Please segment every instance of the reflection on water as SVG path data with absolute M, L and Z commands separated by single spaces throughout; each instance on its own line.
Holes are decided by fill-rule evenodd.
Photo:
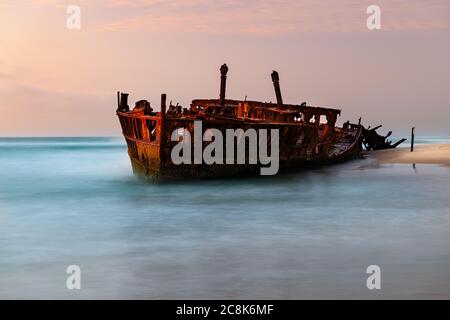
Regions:
M 146 184 L 133 177 L 123 140 L 114 138 L 66 138 L 62 139 L 0 139 L 0 298 L 285 298 L 290 299 L 313 298 L 450 298 L 450 168 L 430 165 L 371 165 L 370 159 L 294 174 L 239 180 L 224 180 L 162 184 Z M 70 291 L 65 288 L 66 267 L 72 264 L 80 265 L 82 272 L 82 290 Z M 366 290 L 366 267 L 373 264 L 380 265 L 382 274 L 382 291 Z

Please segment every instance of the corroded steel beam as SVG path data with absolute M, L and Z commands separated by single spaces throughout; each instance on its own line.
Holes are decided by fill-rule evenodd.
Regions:
M 277 71 L 273 71 L 271 75 L 274 86 L 277 102 L 279 106 L 283 105 L 282 97 L 279 82 L 279 75 Z

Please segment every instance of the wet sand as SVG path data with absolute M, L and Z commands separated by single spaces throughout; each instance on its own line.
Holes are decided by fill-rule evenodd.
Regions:
M 437 164 L 450 166 L 450 144 L 430 144 L 428 145 L 423 145 L 415 146 L 414 151 L 410 153 L 410 148 L 403 148 L 371 152 L 370 155 L 376 159 L 381 163 L 410 163 Z

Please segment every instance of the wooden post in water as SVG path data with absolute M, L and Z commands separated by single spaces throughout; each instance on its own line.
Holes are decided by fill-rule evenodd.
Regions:
M 415 131 L 415 127 L 413 127 L 411 131 L 411 147 L 410 151 L 413 152 L 414 150 L 414 143 Z

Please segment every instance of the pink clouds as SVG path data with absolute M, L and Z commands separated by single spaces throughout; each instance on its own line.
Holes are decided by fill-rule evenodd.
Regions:
M 261 35 L 294 34 L 300 32 L 352 32 L 367 31 L 365 23 L 367 18 L 366 9 L 372 1 L 359 1 L 351 0 L 337 1 L 329 0 L 315 1 L 277 0 L 242 1 L 234 0 L 212 1 L 199 0 L 173 1 L 142 0 L 131 4 L 124 0 L 116 0 L 112 2 L 103 3 L 119 7 L 127 13 L 112 21 L 97 25 L 97 30 L 106 31 L 117 31 L 122 30 L 133 31 L 181 33 L 226 34 L 246 34 Z M 450 24 L 445 12 L 450 12 L 450 3 L 446 1 L 430 1 L 426 3 L 417 1 L 377 1 L 382 10 L 382 27 L 383 31 L 396 30 L 425 30 L 450 29 Z
M 367 5 L 378 4 L 382 11 L 382 31 L 431 30 L 450 29 L 450 20 L 447 15 L 450 11 L 450 2 L 443 0 L 422 1 L 418 0 L 381 0 L 375 1 L 361 0 L 214 0 L 90 0 L 63 1 L 57 0 L 28 0 L 26 3 L 42 6 L 62 6 L 70 4 L 76 4 L 102 15 L 104 19 L 97 21 L 92 19 L 92 28 L 98 31 L 129 31 L 214 34 L 241 34 L 264 35 L 294 34 L 301 32 L 358 32 L 367 30 L 365 24 L 367 16 L 366 11 Z M 16 1 L 4 0 L 3 5 L 12 5 Z

